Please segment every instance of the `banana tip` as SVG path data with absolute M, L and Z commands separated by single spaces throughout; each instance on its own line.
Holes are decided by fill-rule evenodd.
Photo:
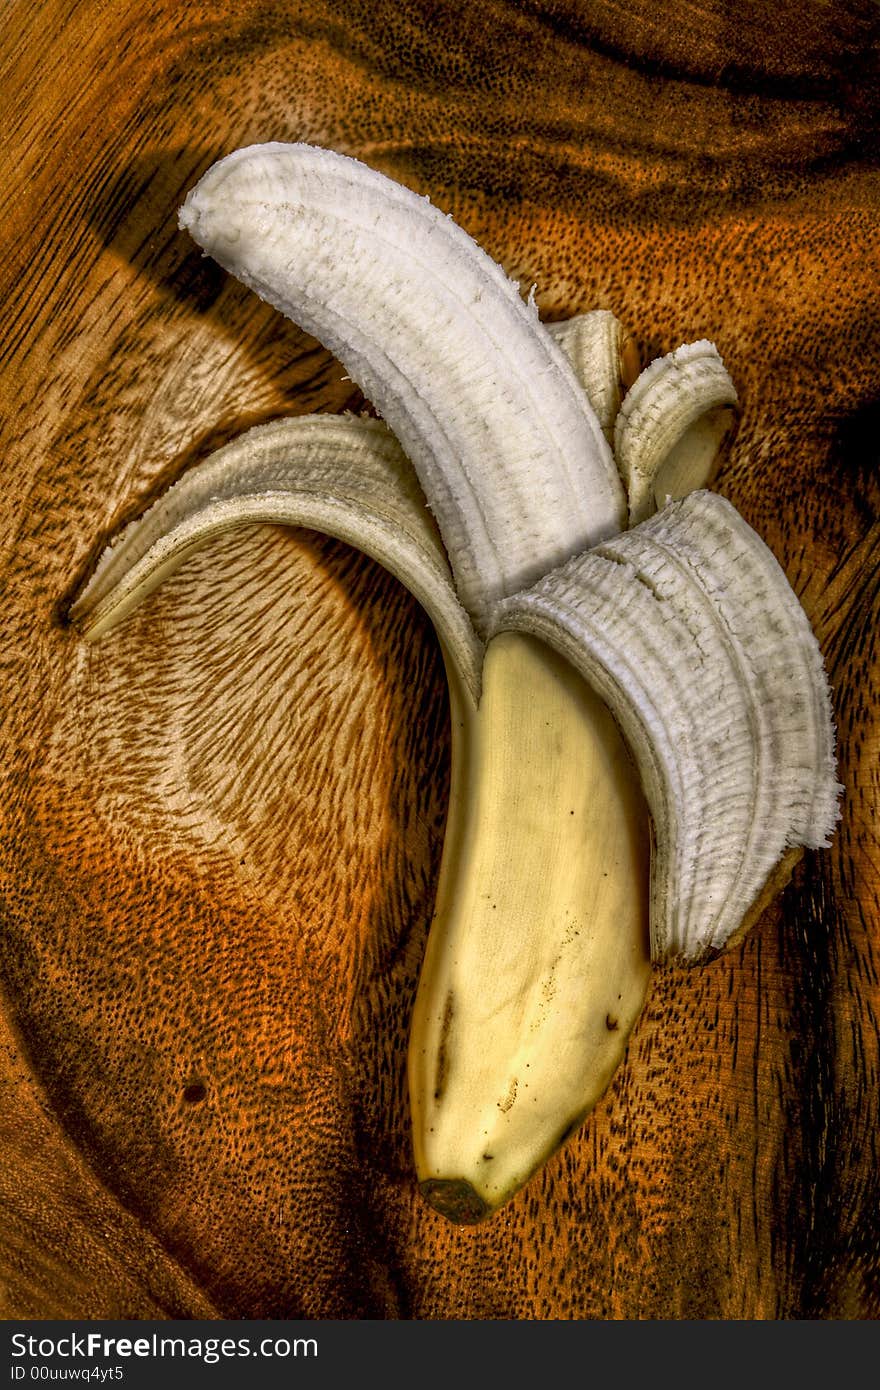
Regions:
M 478 1223 L 490 1214 L 492 1209 L 465 1179 L 430 1179 L 422 1182 L 420 1188 L 422 1195 L 429 1205 L 453 1223 L 470 1225 Z

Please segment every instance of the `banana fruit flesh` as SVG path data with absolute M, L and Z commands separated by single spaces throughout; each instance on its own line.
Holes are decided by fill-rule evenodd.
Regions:
M 688 344 L 637 374 L 630 339 L 604 310 L 548 330 L 499 268 L 437 208 L 355 161 L 309 146 L 272 144 L 235 152 L 209 170 L 181 209 L 181 223 L 218 262 L 328 345 L 386 421 L 291 419 L 253 430 L 186 475 L 105 554 L 70 615 L 86 638 L 102 637 L 216 530 L 258 519 L 323 528 L 374 555 L 413 590 L 435 622 L 448 672 L 453 733 L 452 789 L 439 887 L 412 1023 L 409 1078 L 416 1174 L 426 1199 L 453 1221 L 475 1221 L 491 1213 L 523 1185 L 601 1096 L 620 1061 L 648 988 L 652 961 L 696 960 L 731 943 L 792 847 L 826 845 L 838 812 L 831 705 L 819 649 L 795 595 L 766 546 L 722 498 L 702 490 L 663 505 L 708 481 L 737 396 L 713 344 Z
M 483 669 L 483 692 L 478 710 L 459 703 L 451 801 L 435 914 L 414 1008 L 409 1073 L 416 1169 L 425 1197 L 455 1221 L 477 1221 L 512 1195 L 600 1099 L 623 1056 L 629 1034 L 644 1001 L 651 970 L 648 920 L 649 824 L 638 775 L 609 710 L 565 661 L 528 634 L 504 632 L 489 643 Z

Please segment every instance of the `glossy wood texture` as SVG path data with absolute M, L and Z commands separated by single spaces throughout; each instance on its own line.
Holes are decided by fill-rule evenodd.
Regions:
M 2 256 L 2 692 L 0 1270 L 5 1317 L 859 1318 L 880 1316 L 880 1194 L 878 1190 L 877 439 L 880 417 L 877 5 L 703 0 L 670 12 L 642 0 L 423 1 L 299 0 L 289 3 L 7 0 L 0 22 Z M 63 623 L 66 604 L 106 539 L 168 481 L 249 423 L 360 403 L 336 362 L 201 258 L 175 224 L 181 196 L 218 154 L 262 139 L 309 140 L 358 155 L 449 209 L 551 315 L 608 306 L 637 331 L 646 358 L 703 335 L 715 340 L 738 386 L 744 410 L 717 484 L 774 548 L 816 627 L 834 686 L 846 804 L 831 850 L 810 854 L 743 944 L 701 970 L 658 970 L 624 1067 L 583 1130 L 501 1214 L 475 1229 L 454 1229 L 422 1204 L 412 1178 L 404 1072 L 407 1025 L 436 879 L 448 782 L 447 706 L 441 661 L 430 626 L 405 592 L 357 553 L 311 533 L 249 529 L 212 544 L 105 645 L 87 650 Z

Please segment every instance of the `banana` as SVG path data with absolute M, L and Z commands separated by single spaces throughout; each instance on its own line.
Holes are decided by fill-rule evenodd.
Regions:
M 332 349 L 386 422 L 306 416 L 253 429 L 185 476 L 108 550 L 70 612 L 85 637 L 101 638 L 216 529 L 258 519 L 321 527 L 374 555 L 412 589 L 436 623 L 449 679 L 453 740 L 452 786 L 437 901 L 415 1005 L 408 1066 L 416 1174 L 427 1200 L 454 1221 L 479 1221 L 512 1196 L 593 1107 L 620 1062 L 649 986 L 652 962 L 700 959 L 735 940 L 793 847 L 826 845 L 839 811 L 830 698 L 818 645 L 784 574 L 761 540 L 726 501 L 704 489 L 662 505 L 710 479 L 716 446 L 736 404 L 736 392 L 713 345 L 690 343 L 637 375 L 631 341 L 605 311 L 550 329 L 476 243 L 428 202 L 351 159 L 305 145 L 270 144 L 239 151 L 210 168 L 181 209 L 181 223 L 209 254 Z

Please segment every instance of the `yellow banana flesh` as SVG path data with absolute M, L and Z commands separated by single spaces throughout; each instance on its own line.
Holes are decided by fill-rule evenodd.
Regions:
M 452 1221 L 473 1222 L 491 1213 L 525 1183 L 601 1097 L 625 1052 L 628 1035 L 642 1007 L 650 976 L 649 923 L 649 820 L 637 773 L 607 706 L 560 656 L 531 635 L 503 631 L 487 645 L 480 705 L 476 709 L 450 669 L 455 775 L 436 908 L 415 1007 L 408 1068 L 417 1176 L 426 1199 Z

